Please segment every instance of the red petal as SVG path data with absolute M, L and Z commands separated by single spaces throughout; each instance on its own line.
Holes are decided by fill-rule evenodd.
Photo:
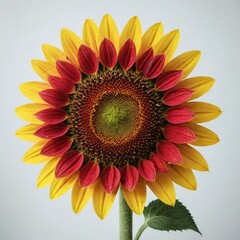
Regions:
M 139 173 L 137 169 L 133 166 L 128 164 L 129 165 L 124 166 L 121 170 L 121 182 L 124 186 L 124 187 L 130 191 L 132 191 L 135 187 L 138 181 L 139 175 Z
M 136 63 L 136 68 L 138 72 L 142 72 L 144 68 L 145 64 L 152 60 L 154 56 L 154 52 L 152 48 L 149 48 L 148 50 L 143 53 L 137 58 Z
M 39 93 L 40 97 L 46 102 L 53 106 L 58 107 L 63 107 L 67 105 L 68 103 L 68 96 L 64 93 L 63 92 L 56 89 L 47 89 L 40 92 Z
M 69 176 L 75 172 L 80 168 L 82 164 L 84 159 L 84 155 L 79 152 L 80 151 L 75 150 L 74 151 L 70 151 L 65 153 L 61 158 L 56 167 L 55 174 L 56 177 L 59 178 Z
M 171 106 L 175 106 L 180 104 L 186 101 L 193 95 L 194 91 L 190 89 L 184 88 L 174 88 L 169 90 L 163 95 L 162 102 L 166 105 Z
M 163 131 L 164 137 L 169 141 L 174 143 L 181 144 L 189 143 L 195 141 L 196 141 L 196 137 L 193 131 L 186 127 L 182 125 L 176 124 L 169 124 L 167 125 L 166 125 Z
M 122 69 L 126 70 L 130 69 L 133 65 L 136 59 L 136 48 L 134 42 L 133 43 L 132 39 L 128 39 L 121 48 L 119 52 L 119 56 L 118 57 L 119 63 Z
M 67 78 L 63 78 L 55 76 L 48 76 L 48 80 L 52 87 L 63 92 L 68 94 L 73 92 L 74 90 L 74 83 L 68 79 Z
M 41 151 L 41 154 L 47 156 L 55 156 L 63 154 L 71 147 L 72 143 L 71 139 L 68 136 L 64 135 L 64 136 L 54 139 L 51 140 L 44 145 Z
M 156 169 L 161 172 L 167 172 L 168 170 L 166 164 L 157 153 L 152 153 L 151 152 L 150 159 L 153 163 L 154 164 Z
M 160 141 L 157 145 L 157 153 L 163 160 L 173 164 L 180 163 L 182 162 L 182 156 L 179 150 L 174 144 L 164 140 L 162 141 Z
M 104 66 L 108 68 L 112 68 L 116 65 L 117 61 L 117 53 L 115 48 L 113 44 L 109 39 L 105 38 L 104 39 L 100 44 L 99 55 L 100 61 Z
M 168 109 L 165 114 L 166 114 L 166 120 L 171 123 L 177 124 L 179 123 L 183 123 L 189 121 L 193 119 L 195 115 L 194 112 L 189 109 L 185 107 L 172 107 Z
M 46 125 L 38 129 L 34 134 L 39 137 L 42 138 L 47 139 L 51 139 L 56 138 L 62 136 L 67 133 L 68 129 L 68 126 L 62 123 L 58 123 L 60 124 L 54 124 Z
M 163 54 L 159 55 L 157 55 L 152 59 L 145 64 L 143 71 L 143 76 L 149 78 L 147 79 L 152 79 L 158 77 L 161 73 L 164 67 L 165 59 L 165 55 Z
M 68 62 L 62 61 L 57 61 L 56 63 L 56 67 L 59 73 L 63 78 L 67 78 L 73 83 L 79 83 L 81 79 L 81 74 L 78 68 L 74 65 Z
M 152 182 L 155 181 L 156 176 L 156 172 L 153 162 L 149 160 L 141 160 L 138 164 L 138 170 L 141 176 L 148 181 Z
M 106 191 L 106 192 L 110 193 L 114 191 L 118 185 L 120 181 L 121 175 L 119 169 L 114 166 L 108 166 L 104 168 L 101 173 L 101 179 L 103 186 Z
M 78 51 L 78 59 L 80 66 L 81 71 L 85 73 L 86 74 L 93 74 L 97 72 L 98 70 L 98 61 L 96 53 L 90 48 L 84 45 L 81 45 Z
M 66 119 L 67 116 L 65 111 L 62 109 L 55 109 L 49 108 L 40 111 L 35 114 L 36 118 L 49 124 L 56 124 L 62 122 Z
M 90 186 L 98 177 L 100 172 L 100 168 L 98 164 L 99 163 L 93 162 L 87 162 L 80 170 L 80 178 L 79 176 L 80 183 L 83 188 Z
M 173 87 L 180 81 L 183 74 L 183 71 L 181 70 L 173 70 L 164 73 L 159 76 L 156 82 L 156 86 L 159 92 L 160 91 L 165 91 Z

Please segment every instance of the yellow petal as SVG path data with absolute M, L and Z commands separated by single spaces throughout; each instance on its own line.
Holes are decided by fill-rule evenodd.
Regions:
M 93 206 L 96 213 L 100 219 L 104 219 L 106 215 L 107 215 L 111 208 L 115 199 L 118 189 L 117 187 L 114 191 L 115 192 L 109 193 L 107 193 L 104 189 L 100 180 L 98 180 L 94 189 L 93 198 Z
M 200 58 L 201 52 L 199 51 L 188 51 L 178 56 L 169 62 L 164 69 L 164 72 L 172 70 L 183 70 L 183 74 L 182 79 L 183 79 L 189 75 L 195 67 L 197 64 Z
M 43 122 L 37 119 L 34 115 L 35 114 L 39 111 L 45 109 L 49 107 L 50 106 L 46 104 L 34 103 L 29 103 L 31 104 L 26 104 L 21 106 L 17 108 L 16 107 L 15 113 L 16 111 L 17 116 L 23 120 L 36 124 L 42 124 Z
M 102 19 L 99 30 L 99 45 L 103 40 L 104 38 L 108 38 L 113 43 L 115 47 L 117 52 L 118 52 L 119 48 L 119 36 L 118 29 L 112 17 L 108 14 L 106 14 Z
M 33 59 L 31 62 L 32 66 L 34 70 L 44 81 L 48 82 L 48 75 L 59 76 L 59 75 L 54 64 L 40 60 Z
M 21 128 L 16 131 L 16 136 L 21 139 L 26 141 L 33 142 L 38 142 L 42 140 L 42 138 L 40 138 L 34 135 L 35 131 L 43 125 L 31 124 L 29 124 Z
M 43 44 L 42 46 L 42 50 L 45 57 L 47 61 L 55 65 L 55 64 L 57 60 L 64 61 L 68 61 L 67 58 L 67 56 L 63 51 L 56 47 L 48 44 Z
M 25 154 L 23 158 L 23 160 L 25 163 L 32 164 L 36 164 L 43 163 L 52 159 L 54 157 L 49 157 L 41 155 L 40 153 L 43 147 L 48 141 L 49 140 L 42 140 L 42 141 L 37 143 L 30 148 Z
M 199 146 L 209 146 L 217 143 L 218 141 L 219 143 L 219 139 L 218 137 L 214 132 L 207 128 L 197 124 L 191 123 L 186 123 L 185 125 L 191 129 L 194 133 L 196 136 L 197 140 L 191 143 L 192 145 Z
M 146 201 L 146 185 L 142 179 L 143 178 L 139 178 L 138 182 L 136 186 L 133 191 L 131 191 L 127 190 L 123 185 L 122 188 L 122 192 L 126 201 L 128 205 L 132 211 L 139 215 L 143 212 Z
M 180 38 L 180 31 L 178 30 L 173 30 L 161 38 L 161 40 L 154 45 L 156 46 L 153 47 L 155 54 L 165 54 L 166 58 L 166 59 L 165 63 L 167 63 L 173 56 L 178 46 L 178 45 Z
M 195 91 L 194 93 L 189 100 L 192 100 L 197 98 L 201 96 L 210 90 L 213 85 L 215 81 L 214 79 L 210 77 L 200 76 L 199 77 L 195 77 L 187 79 L 178 83 L 176 86 L 176 87 L 180 87 L 187 88 L 191 89 Z
M 175 165 L 169 165 L 168 167 L 168 171 L 167 173 L 174 182 L 181 186 L 190 190 L 196 190 L 197 185 L 195 177 L 192 171 L 192 170 Z
M 178 145 L 178 149 L 179 149 L 183 158 L 183 162 L 179 165 L 182 167 L 196 170 L 201 171 L 208 171 L 208 165 L 205 159 L 204 158 L 197 150 L 190 146 L 185 144 L 181 144 L 183 145 Z
M 156 23 L 150 27 L 144 34 L 142 38 L 141 43 L 140 49 L 138 54 L 140 55 L 145 51 L 151 47 L 152 47 L 158 42 L 159 42 L 162 37 L 163 33 L 163 27 L 162 23 Z
M 52 183 L 53 180 L 55 175 L 55 169 L 58 162 L 60 158 L 60 156 L 57 156 L 50 160 L 43 168 L 40 173 L 38 177 L 37 184 L 37 188 L 41 188 L 46 186 Z
M 192 121 L 191 119 L 191 122 L 198 123 L 207 122 L 212 120 L 218 117 L 221 113 L 221 109 L 214 105 L 209 103 L 201 102 L 187 102 L 181 105 L 192 110 L 195 114 L 196 115 Z
M 73 187 L 72 192 L 72 207 L 73 211 L 77 214 L 78 213 L 84 208 L 91 198 L 93 194 L 95 184 L 93 184 L 86 188 L 82 188 L 79 181 L 76 181 Z
M 50 198 L 53 200 L 61 196 L 69 190 L 74 184 L 78 178 L 79 174 L 79 172 L 75 172 L 75 173 L 67 177 L 61 178 L 56 178 L 55 176 L 51 184 L 50 191 Z
M 175 205 L 176 199 L 176 195 L 173 183 L 170 177 L 166 174 L 157 172 L 155 182 L 147 182 L 148 187 L 149 187 L 154 194 L 163 202 L 166 204 L 173 206 Z
M 43 90 L 52 88 L 49 84 L 41 82 L 27 82 L 25 83 L 24 83 L 19 86 L 20 90 L 24 96 L 25 96 L 31 100 L 36 103 L 45 103 L 41 98 L 39 94 L 39 92 L 43 91 Z
M 82 32 L 83 37 L 83 41 L 91 48 L 93 49 L 96 54 L 98 54 L 98 38 L 99 30 L 97 26 L 93 20 L 89 19 L 87 19 L 84 24 L 83 29 L 83 34 Z
M 124 28 L 120 37 L 120 47 L 122 47 L 122 46 L 129 38 L 132 39 L 135 44 L 137 54 L 140 47 L 141 42 L 142 32 L 141 24 L 138 17 L 137 16 L 133 16 L 128 22 Z
M 78 60 L 78 50 L 80 46 L 83 42 L 82 41 L 75 33 L 68 29 L 64 28 L 63 28 L 61 32 L 61 40 L 64 51 L 77 66 L 79 65 Z

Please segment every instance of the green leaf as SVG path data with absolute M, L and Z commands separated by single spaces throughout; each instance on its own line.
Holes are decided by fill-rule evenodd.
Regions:
M 182 203 L 177 200 L 175 206 L 173 207 L 165 204 L 159 200 L 154 200 L 156 201 L 153 201 L 144 209 L 145 225 L 149 226 L 149 227 L 157 230 L 166 231 L 175 230 L 173 231 L 181 230 L 179 231 L 186 230 L 192 230 L 197 232 L 201 234 L 193 219 L 193 218 L 188 210 Z

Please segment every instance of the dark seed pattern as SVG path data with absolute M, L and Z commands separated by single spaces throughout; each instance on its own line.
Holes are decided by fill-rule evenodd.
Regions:
M 128 163 L 137 166 L 140 159 L 149 158 L 150 153 L 156 150 L 156 142 L 161 139 L 161 129 L 164 123 L 163 107 L 161 101 L 161 97 L 155 89 L 151 80 L 144 79 L 142 75 L 134 71 L 129 71 L 125 72 L 120 69 L 107 70 L 99 71 L 96 75 L 87 77 L 80 83 L 76 86 L 76 90 L 70 97 L 70 104 L 65 108 L 68 115 L 67 123 L 70 128 L 69 133 L 73 141 L 72 149 L 78 149 L 83 152 L 87 161 L 94 160 L 98 162 L 102 168 L 109 165 L 113 165 L 120 169 Z M 102 97 L 107 94 L 120 94 L 129 99 L 132 98 L 139 103 L 137 116 L 133 115 L 136 119 L 136 123 L 130 135 L 122 138 L 118 137 L 109 139 L 109 138 L 98 133 L 98 127 L 95 122 L 98 106 Z

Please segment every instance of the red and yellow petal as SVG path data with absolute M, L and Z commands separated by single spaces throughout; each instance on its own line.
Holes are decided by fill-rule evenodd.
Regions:
M 32 67 L 37 74 L 45 81 L 48 82 L 48 77 L 49 75 L 58 76 L 58 73 L 56 69 L 55 64 L 48 62 L 47 62 L 40 60 L 33 59 L 31 62 L 32 66 Z
M 39 93 L 39 94 L 44 101 L 54 107 L 59 108 L 63 107 L 67 105 L 68 105 L 69 101 L 68 95 L 65 93 L 57 89 L 47 89 L 40 92 Z
M 161 40 L 154 45 L 156 46 L 153 47 L 155 54 L 165 54 L 166 58 L 166 63 L 170 62 L 169 61 L 173 56 L 178 46 L 179 41 L 180 37 L 180 31 L 178 30 L 173 30 L 161 38 Z
M 182 123 L 190 121 L 195 118 L 196 115 L 195 114 L 192 110 L 186 107 L 180 106 L 182 107 L 172 107 L 168 109 L 165 113 L 165 117 L 167 121 L 171 123 L 176 124 Z
M 55 176 L 51 184 L 50 189 L 50 198 L 53 200 L 61 196 L 69 190 L 74 184 L 77 181 L 78 177 L 78 171 L 70 176 L 63 178 L 56 178 Z
M 194 50 L 196 51 L 190 51 L 183 53 L 172 60 L 165 66 L 164 71 L 164 72 L 172 70 L 182 70 L 183 72 L 183 74 L 182 79 L 186 78 L 192 71 L 194 69 L 198 62 L 200 58 L 202 52 Z
M 114 45 L 117 52 L 119 51 L 119 36 L 118 29 L 112 17 L 108 14 L 106 14 L 102 19 L 101 24 L 100 22 L 99 33 L 99 37 L 98 39 L 100 44 L 102 42 L 104 38 L 108 38 L 113 44 Z
M 137 169 L 132 165 L 128 164 L 122 168 L 121 171 L 121 182 L 124 187 L 129 191 L 132 191 L 135 187 L 138 181 L 139 177 L 139 173 Z
M 168 90 L 173 87 L 181 80 L 183 72 L 180 70 L 172 70 L 167 72 L 166 72 L 160 75 L 157 79 L 156 83 L 156 87 L 158 91 L 164 91 Z
M 67 117 L 67 113 L 62 109 L 50 108 L 49 107 L 48 105 L 47 108 L 45 108 L 39 111 L 39 109 L 34 115 L 41 123 L 44 122 L 50 124 L 55 124 L 63 122 Z
M 211 130 L 207 128 L 197 124 L 191 123 L 187 123 L 183 124 L 185 125 L 193 131 L 195 135 L 197 140 L 193 142 L 191 142 L 192 145 L 199 146 L 209 146 L 217 143 L 218 141 L 219 143 L 219 137 Z
M 64 154 L 59 161 L 56 167 L 55 174 L 56 178 L 61 178 L 69 176 L 79 170 L 82 164 L 84 159 L 84 155 L 78 151 L 76 150 L 72 150 L 74 151 L 69 151 Z
M 105 167 L 101 172 L 101 178 L 102 184 L 106 192 L 107 191 L 109 193 L 113 192 L 118 186 L 120 182 L 121 177 L 121 173 L 120 173 L 119 169 L 114 166 L 108 165 L 110 166 Z
M 163 202 L 169 205 L 174 206 L 176 201 L 176 195 L 174 186 L 171 178 L 166 174 L 157 172 L 156 176 L 156 180 L 153 182 L 147 182 L 148 187 L 149 187 L 154 194 Z
M 102 64 L 106 67 L 111 69 L 112 68 L 116 65 L 118 59 L 116 50 L 113 44 L 108 38 L 104 38 L 102 42 L 100 43 L 99 52 L 99 59 Z
M 125 199 L 128 205 L 133 212 L 139 215 L 143 213 L 144 208 L 146 201 L 146 185 L 141 177 L 140 177 L 133 191 L 130 191 L 128 190 L 122 185 L 121 189 Z
M 182 161 L 182 157 L 180 152 L 178 148 L 172 143 L 168 141 L 164 140 L 160 141 L 159 141 L 157 145 L 157 154 L 165 161 L 174 164 L 183 162 Z
M 97 180 L 99 176 L 100 172 L 100 167 L 98 163 L 93 161 L 85 163 L 82 167 L 81 166 L 79 178 L 81 186 L 83 187 L 87 187 L 89 186 Z
M 153 24 L 147 31 L 146 31 L 142 37 L 141 41 L 141 45 L 139 50 L 138 55 L 140 55 L 144 52 L 151 47 L 153 47 L 161 38 L 163 34 L 163 26 L 161 22 Z
M 68 130 L 68 126 L 63 123 L 59 123 L 57 124 L 50 124 L 42 126 L 38 126 L 38 128 L 36 128 L 34 133 L 33 134 L 37 137 L 45 139 L 51 139 L 55 138 L 60 137 L 66 134 Z
M 43 156 L 41 153 L 42 149 L 47 142 L 47 140 L 42 140 L 34 145 L 27 151 L 23 157 L 23 162 L 30 164 L 36 164 L 43 163 L 52 159 L 52 157 L 50 156 Z
M 168 172 L 166 173 L 174 182 L 183 187 L 190 190 L 196 190 L 197 186 L 197 183 L 194 175 L 191 169 L 184 168 L 176 165 L 169 165 L 168 168 Z
M 43 101 L 42 99 L 38 93 L 44 90 L 52 88 L 51 87 L 48 83 L 40 82 L 27 82 L 25 83 L 24 83 L 19 86 L 21 93 L 35 103 L 45 103 L 44 99 Z
M 98 67 L 99 65 L 96 53 L 90 48 L 84 45 L 81 45 L 78 51 L 78 60 L 80 67 L 81 71 L 86 74 L 90 75 L 94 74 L 98 71 Z
M 68 151 L 72 144 L 72 140 L 67 135 L 63 135 L 63 136 L 53 139 L 49 140 L 42 148 L 40 153 L 45 156 L 56 156 L 64 154 L 67 150 Z
M 119 53 L 118 60 L 120 65 L 123 70 L 129 70 L 133 65 L 136 59 L 136 48 L 134 42 L 130 39 L 128 39 L 123 45 L 120 50 Z
M 77 56 L 78 50 L 80 46 L 83 42 L 75 33 L 68 29 L 64 28 L 61 32 L 61 40 L 64 51 L 70 60 L 77 66 L 78 66 L 78 60 Z
M 215 119 L 220 116 L 221 112 L 222 112 L 220 108 L 212 104 L 203 102 L 187 102 L 182 105 L 182 106 L 186 107 L 195 113 L 195 117 L 190 121 L 196 123 L 201 123 L 211 121 Z
M 200 171 L 208 171 L 208 165 L 206 161 L 202 155 L 195 149 L 189 145 L 184 144 L 176 146 L 178 147 L 178 148 L 181 153 L 183 160 L 183 162 L 179 164 L 180 166 L 185 168 L 192 169 Z
M 162 100 L 163 103 L 168 106 L 174 106 L 179 105 L 185 102 L 186 101 L 193 95 L 194 91 L 190 89 L 186 88 L 174 88 L 169 90 L 163 95 Z
M 16 136 L 21 139 L 26 141 L 33 142 L 37 142 L 42 141 L 42 138 L 39 137 L 35 135 L 35 132 L 43 125 L 35 124 L 29 124 L 27 125 L 23 127 L 22 127 L 16 131 Z
M 99 47 L 98 41 L 99 29 L 96 24 L 92 19 L 87 19 L 84 24 L 83 29 L 82 36 L 83 34 L 83 40 L 87 45 L 89 47 L 98 55 L 98 45 Z
M 112 206 L 116 196 L 118 190 L 118 186 L 113 192 L 109 193 L 105 191 L 103 186 L 101 182 L 101 180 L 98 180 L 94 189 L 93 197 L 92 202 L 93 200 L 93 206 L 95 211 L 97 215 L 101 220 L 104 219 L 110 210 Z
M 214 79 L 210 77 L 200 76 L 199 77 L 195 77 L 189 78 L 183 81 L 179 82 L 176 86 L 176 87 L 180 87 L 192 89 L 194 92 L 192 96 L 191 96 L 189 100 L 192 100 L 197 98 L 203 95 L 210 90 L 213 85 L 215 81 Z
M 58 162 L 60 158 L 59 156 L 52 158 L 42 169 L 38 177 L 37 183 L 37 187 L 40 188 L 44 187 L 52 183 L 53 180 L 55 175 L 55 169 Z
M 23 120 L 27 121 L 34 124 L 41 124 L 44 122 L 40 120 L 35 116 L 36 113 L 40 111 L 48 108 L 50 106 L 46 104 L 36 103 L 29 103 L 31 104 L 26 104 L 21 106 L 17 108 L 16 107 L 15 113 L 16 111 L 17 116 Z
M 85 207 L 92 197 L 94 191 L 95 185 L 96 184 L 93 184 L 86 188 L 84 188 L 81 186 L 79 181 L 75 181 L 72 191 L 72 208 L 74 212 L 74 213 L 78 214 L 77 213 L 81 212 L 81 210 Z
M 137 16 L 133 16 L 128 22 L 124 28 L 120 37 L 120 48 L 125 44 L 127 40 L 131 39 L 133 41 L 136 48 L 136 52 L 137 54 L 140 47 L 142 35 L 142 30 L 140 22 L 138 17 Z
M 57 63 L 55 62 L 59 60 L 65 61 L 68 61 L 66 53 L 65 53 L 61 50 L 54 46 L 52 46 L 48 44 L 43 44 L 42 46 L 42 50 L 45 57 L 47 61 L 53 64 Z
M 196 141 L 197 138 L 196 137 L 193 131 L 187 127 L 179 124 L 168 124 L 164 127 L 163 132 L 163 134 L 166 139 L 170 142 L 181 144 L 190 143 Z

